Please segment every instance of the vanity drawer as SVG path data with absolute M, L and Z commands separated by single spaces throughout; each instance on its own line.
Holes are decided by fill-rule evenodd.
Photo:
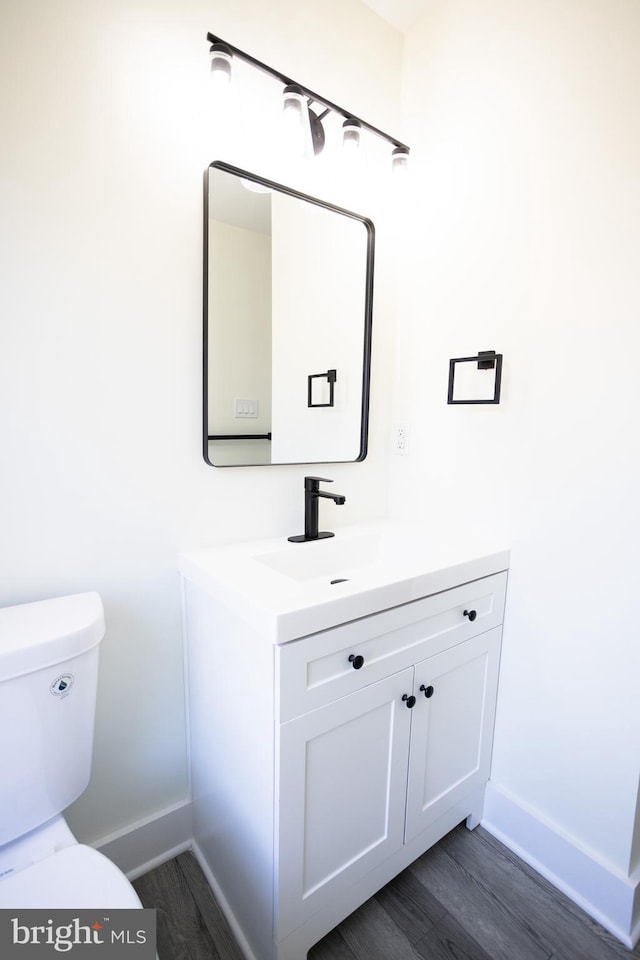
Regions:
M 283 722 L 322 706 L 501 624 L 503 617 L 507 576 L 506 572 L 488 577 L 282 645 L 277 649 L 279 684 L 279 720 Z

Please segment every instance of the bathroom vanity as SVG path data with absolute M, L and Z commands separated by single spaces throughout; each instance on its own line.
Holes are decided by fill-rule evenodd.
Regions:
M 302 960 L 312 945 L 464 818 L 471 828 L 479 822 L 490 765 L 508 561 L 506 550 L 457 552 L 452 544 L 438 551 L 410 530 L 383 524 L 338 531 L 335 539 L 302 544 L 273 541 L 196 551 L 182 555 L 189 690 L 194 829 L 197 856 L 249 960 Z

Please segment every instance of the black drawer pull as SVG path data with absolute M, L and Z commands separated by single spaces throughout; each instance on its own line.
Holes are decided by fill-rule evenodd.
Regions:
M 432 697 L 434 693 L 434 687 L 431 685 L 425 686 L 424 684 L 419 687 L 420 691 L 424 692 L 425 697 L 428 698 Z
M 348 660 L 352 665 L 354 669 L 359 670 L 364 664 L 364 657 L 360 655 L 350 654 Z
M 472 609 L 473 610 L 464 610 L 463 615 L 468 618 L 470 622 L 476 621 L 475 620 L 477 616 L 477 611 Z
M 406 703 L 406 706 L 410 709 L 414 707 L 416 702 L 416 697 L 413 695 L 404 694 L 402 697 L 402 701 Z

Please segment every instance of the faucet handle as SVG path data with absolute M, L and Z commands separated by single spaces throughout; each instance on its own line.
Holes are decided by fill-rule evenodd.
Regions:
M 319 483 L 323 482 L 324 483 L 333 482 L 333 480 L 326 478 L 314 476 L 305 476 L 305 489 L 313 490 L 317 490 Z

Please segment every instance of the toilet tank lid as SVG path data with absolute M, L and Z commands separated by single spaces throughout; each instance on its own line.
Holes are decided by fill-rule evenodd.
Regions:
M 11 679 L 68 660 L 85 652 L 99 643 L 103 636 L 105 627 L 103 606 L 99 593 L 87 592 L 8 607 L 0 608 L 0 681 Z

